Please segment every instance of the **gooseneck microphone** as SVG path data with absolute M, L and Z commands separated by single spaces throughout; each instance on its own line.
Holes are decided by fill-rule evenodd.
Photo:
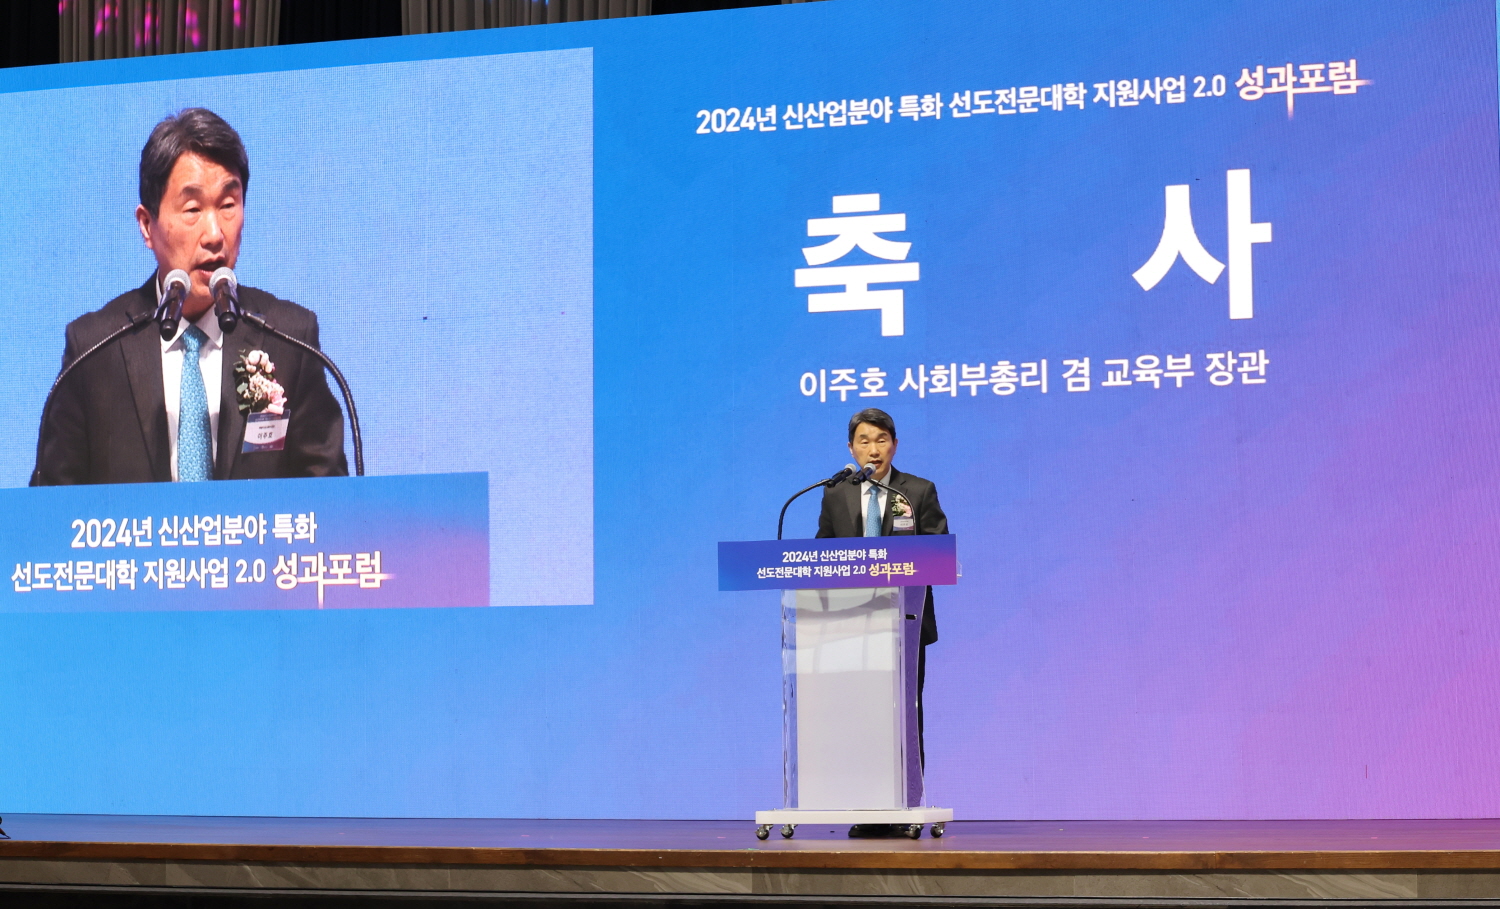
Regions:
M 226 266 L 218 269 L 212 274 L 209 284 L 214 303 L 217 321 L 224 334 L 231 334 L 237 326 L 240 318 L 237 290 L 237 279 L 232 269 Z
M 777 540 L 781 540 L 783 531 L 784 519 L 785 514 L 790 504 L 802 495 L 815 489 L 822 487 L 830 488 L 855 475 L 857 470 L 854 464 L 848 464 L 828 479 L 821 480 L 799 491 L 786 501 L 781 510 L 778 522 Z
M 317 357 L 334 377 L 340 389 L 349 418 L 355 458 L 356 475 L 364 476 L 362 437 L 356 409 L 347 381 L 333 361 L 318 348 L 273 326 L 260 314 L 240 308 L 237 297 L 237 281 L 229 268 L 225 267 L 215 271 L 211 283 L 219 280 L 226 308 L 218 310 L 221 328 L 225 323 L 225 315 L 231 312 L 235 313 L 235 324 L 242 320 L 251 324 L 272 335 Z M 219 296 L 216 291 L 216 308 L 219 304 Z
M 874 479 L 875 468 L 873 464 L 867 464 L 851 478 L 851 482 L 868 482 L 877 487 L 886 490 L 890 495 L 909 502 L 905 494 L 884 483 Z
M 191 280 L 187 272 L 181 269 L 174 269 L 167 274 L 163 280 L 163 292 L 156 311 L 155 317 L 159 324 L 161 337 L 165 341 L 170 341 L 175 337 L 180 321 L 184 302 L 191 288 Z
M 36 461 L 29 485 L 40 486 L 44 435 L 46 428 L 51 405 L 57 390 L 69 374 L 76 368 L 123 335 L 139 328 L 154 319 L 160 319 L 163 307 L 159 305 L 156 311 L 143 311 L 131 317 L 129 321 L 86 350 L 72 361 L 65 364 L 50 388 L 44 403 L 38 435 Z M 186 273 L 179 270 L 172 273 L 186 278 Z M 179 313 L 181 304 L 179 299 L 178 305 Z M 175 334 L 175 321 L 172 334 Z

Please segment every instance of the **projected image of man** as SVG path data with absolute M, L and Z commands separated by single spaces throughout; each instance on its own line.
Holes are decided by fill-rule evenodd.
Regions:
M 141 152 L 136 220 L 142 239 L 156 260 L 156 269 L 143 284 L 67 325 L 63 366 L 133 319 L 141 323 L 75 369 L 57 389 L 43 424 L 33 485 L 150 482 L 347 475 L 341 414 L 317 358 L 242 321 L 229 336 L 220 329 L 208 280 L 218 268 L 238 266 L 250 169 L 242 139 L 228 123 L 209 110 L 192 107 L 159 122 Z M 236 378 L 235 365 L 246 359 L 271 362 L 280 394 L 270 417 L 285 420 L 284 435 L 268 444 L 245 445 L 247 413 L 266 405 Z M 318 346 L 318 321 L 312 311 L 241 284 L 239 304 L 286 333 Z M 191 280 L 175 335 L 163 339 L 153 318 L 170 273 L 185 271 Z
M 892 464 L 898 445 L 895 423 L 888 413 L 872 407 L 855 414 L 848 423 L 848 448 L 857 465 L 873 467 L 872 478 L 882 485 L 866 481 L 858 484 L 840 483 L 824 490 L 817 538 L 928 534 L 948 534 L 947 518 L 941 508 L 934 482 L 894 468 Z M 925 682 L 925 657 L 927 645 L 938 640 L 931 587 L 926 592 L 921 632 L 921 648 L 918 661 L 918 730 L 924 764 L 922 692 Z M 897 825 L 856 825 L 850 832 L 851 837 L 898 835 Z M 896 490 L 895 496 L 881 485 Z

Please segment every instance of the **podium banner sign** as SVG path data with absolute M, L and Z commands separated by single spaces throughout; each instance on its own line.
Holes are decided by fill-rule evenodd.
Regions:
M 954 535 L 915 535 L 860 538 L 839 538 L 719 543 L 719 590 L 819 589 L 901 586 L 953 585 L 957 579 L 956 551 Z
M 0 561 L 11 580 L 0 588 L 0 612 L 166 611 L 488 606 L 489 598 L 488 477 L 478 472 L 413 476 L 324 478 L 64 487 L 0 490 L 0 510 L 17 518 L 0 526 Z

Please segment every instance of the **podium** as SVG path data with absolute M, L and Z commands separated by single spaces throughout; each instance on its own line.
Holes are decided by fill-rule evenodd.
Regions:
M 930 823 L 932 836 L 941 836 L 953 810 L 925 805 L 917 713 L 918 657 L 927 586 L 956 583 L 954 536 L 930 535 L 719 543 L 720 590 L 781 589 L 783 700 L 783 807 L 756 813 L 757 836 L 765 840 L 775 825 L 790 839 L 799 824 L 894 824 L 914 839 Z

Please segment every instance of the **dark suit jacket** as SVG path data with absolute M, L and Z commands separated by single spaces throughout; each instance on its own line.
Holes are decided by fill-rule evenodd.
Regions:
M 945 534 L 949 532 L 946 517 L 939 503 L 935 487 L 931 481 L 902 472 L 892 467 L 884 483 L 901 492 L 912 505 L 915 519 L 915 530 L 894 532 L 892 508 L 895 498 L 887 493 L 882 535 Z M 864 533 L 860 495 L 862 486 L 845 482 L 824 490 L 817 538 L 844 537 L 862 537 Z M 924 645 L 938 641 L 931 587 L 927 591 L 921 640 Z
M 148 319 L 79 366 L 57 390 L 41 434 L 36 485 L 58 485 L 171 481 L 169 428 L 165 406 L 160 335 L 156 321 Z M 342 414 L 326 383 L 323 366 L 316 358 L 242 321 L 235 331 L 224 338 L 214 479 L 236 479 L 348 475 L 343 446 Z M 276 366 L 276 378 L 283 386 L 291 415 L 284 450 L 241 453 L 246 417 L 238 408 L 234 367 L 240 353 L 255 349 L 264 350 Z M 155 310 L 155 276 L 146 283 L 67 325 L 64 365 L 138 314 Z M 310 310 L 243 285 L 238 293 L 242 308 L 262 315 L 270 325 L 317 346 L 318 320 Z

